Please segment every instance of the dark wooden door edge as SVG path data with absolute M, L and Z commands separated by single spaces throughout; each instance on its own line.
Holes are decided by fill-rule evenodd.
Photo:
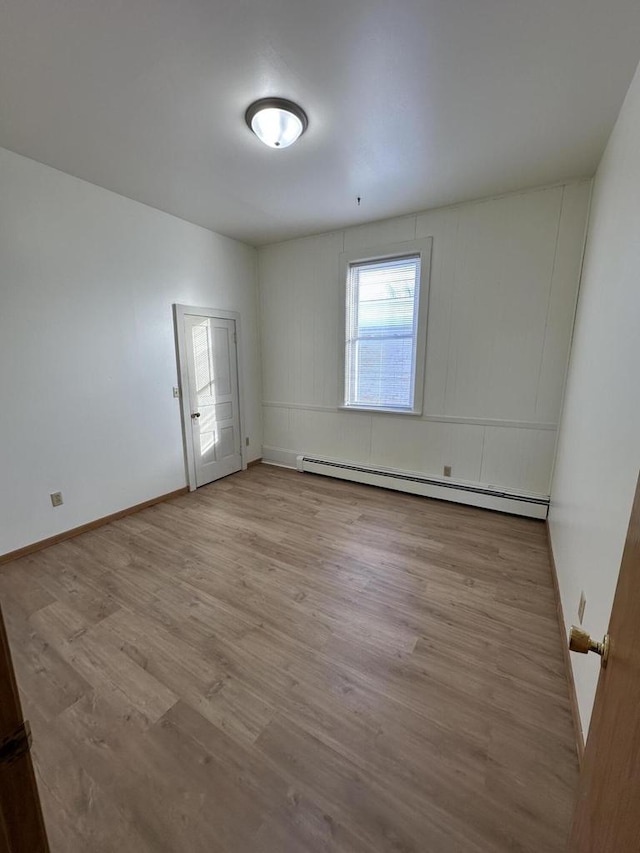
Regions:
M 567 637 L 567 629 L 562 606 L 559 585 L 548 520 L 545 523 L 547 535 L 547 541 L 552 579 L 553 584 L 563 657 L 567 682 L 578 757 L 580 765 L 582 765 L 585 743 L 578 703 Z
M 116 512 L 106 516 L 39 541 L 0 556 L 0 565 L 41 550 L 50 546 L 74 537 L 107 524 L 111 522 L 135 513 L 154 505 L 186 494 L 189 490 L 187 486 L 181 488 Z
M 0 609 L 0 742 L 4 747 L 0 753 L 0 841 L 3 853 L 48 853 L 49 849 L 31 755 L 28 728 L 23 721 L 22 710 L 3 617 Z

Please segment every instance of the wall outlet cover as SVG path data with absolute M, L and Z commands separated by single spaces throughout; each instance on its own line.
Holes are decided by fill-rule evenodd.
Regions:
M 51 503 L 53 507 L 58 507 L 63 505 L 63 497 L 61 492 L 55 492 L 50 494 Z
M 583 621 L 586 604 L 586 597 L 584 591 L 582 591 L 580 597 L 578 609 L 578 619 L 580 624 L 582 625 Z
M 452 473 L 452 466 L 449 465 L 445 465 L 443 471 L 444 476 L 446 477 L 450 477 Z

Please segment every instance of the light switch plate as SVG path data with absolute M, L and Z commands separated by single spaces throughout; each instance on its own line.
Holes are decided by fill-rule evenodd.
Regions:
M 63 497 L 61 492 L 55 492 L 50 494 L 51 503 L 53 507 L 58 507 L 63 505 Z

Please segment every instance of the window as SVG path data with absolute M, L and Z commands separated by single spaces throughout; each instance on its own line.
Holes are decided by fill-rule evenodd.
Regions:
M 428 269 L 429 255 L 419 251 L 393 257 L 383 257 L 346 262 L 346 299 L 344 377 L 344 407 L 349 408 L 400 412 L 413 414 L 421 412 L 426 323 L 426 310 L 421 310 L 422 300 L 426 304 L 427 293 L 421 293 L 423 265 Z

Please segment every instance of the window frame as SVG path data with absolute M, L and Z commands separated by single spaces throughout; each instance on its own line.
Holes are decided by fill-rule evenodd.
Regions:
M 339 396 L 338 409 L 344 411 L 400 415 L 421 416 L 423 411 L 430 276 L 432 244 L 432 237 L 341 253 L 340 254 L 340 300 L 339 341 L 340 347 L 338 389 Z M 413 408 L 403 407 L 384 407 L 346 404 L 346 311 L 347 284 L 350 266 L 388 260 L 398 259 L 420 255 L 420 267 L 418 301 L 418 313 L 416 329 L 416 351 L 414 383 Z

